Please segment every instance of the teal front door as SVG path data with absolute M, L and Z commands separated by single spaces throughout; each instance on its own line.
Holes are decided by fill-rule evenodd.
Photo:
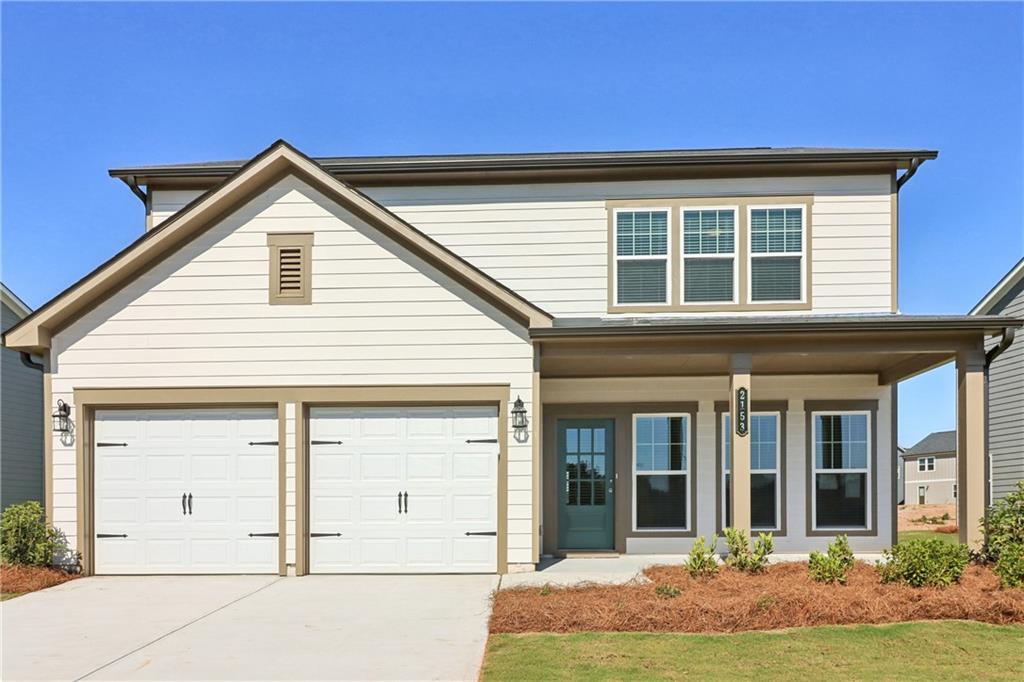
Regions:
M 610 419 L 558 419 L 557 436 L 559 495 L 559 548 L 566 550 L 593 549 L 614 549 L 614 421 Z

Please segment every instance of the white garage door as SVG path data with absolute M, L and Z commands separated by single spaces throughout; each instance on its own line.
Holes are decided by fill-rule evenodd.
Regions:
M 95 418 L 95 571 L 101 574 L 276 573 L 278 569 L 278 422 L 275 410 L 135 410 L 97 411 Z
M 430 573 L 495 572 L 497 568 L 497 478 L 498 456 L 496 409 L 484 407 L 455 407 L 447 408 L 372 409 L 320 408 L 310 411 L 310 568 L 315 573 Z

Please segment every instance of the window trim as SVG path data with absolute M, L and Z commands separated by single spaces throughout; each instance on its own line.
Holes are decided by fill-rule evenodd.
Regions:
M 268 295 L 268 304 L 273 305 L 311 305 L 312 279 L 313 275 L 312 250 L 314 238 L 312 233 L 267 233 L 268 258 L 269 264 Z M 298 295 L 282 295 L 278 289 L 278 284 L 280 280 L 280 253 L 283 248 L 299 248 L 301 253 L 302 275 L 302 287 Z
M 751 523 L 751 531 L 776 533 L 784 530 L 782 515 L 782 459 L 784 455 L 783 444 L 784 439 L 782 431 L 784 423 L 784 418 L 781 410 L 771 410 L 751 411 L 750 416 L 775 416 L 777 421 L 776 456 L 776 469 L 750 469 L 750 475 L 771 473 L 775 474 L 776 522 L 775 527 L 755 527 Z M 728 501 L 725 492 L 726 473 L 731 473 L 731 468 L 726 470 L 726 457 L 725 440 L 728 433 L 725 424 L 731 413 L 727 410 L 719 414 L 721 434 L 720 438 L 721 456 L 719 481 L 720 515 L 720 521 L 719 525 L 724 527 Z
M 631 488 L 632 492 L 631 527 L 633 533 L 689 533 L 694 523 L 692 512 L 694 505 L 695 490 L 693 485 L 694 465 L 693 458 L 694 446 L 694 425 L 691 414 L 687 412 L 641 412 L 632 414 L 631 457 Z M 638 474 L 637 467 L 637 419 L 649 417 L 678 417 L 685 418 L 685 430 L 687 441 L 686 454 L 687 468 L 683 471 L 646 471 Z M 687 495 L 686 505 L 686 527 L 638 528 L 637 523 L 637 475 L 685 475 Z
M 606 218 L 606 312 L 611 315 L 634 315 L 647 313 L 744 312 L 791 312 L 812 310 L 814 295 L 814 271 L 810 255 L 812 251 L 815 196 L 811 194 L 787 193 L 756 195 L 723 192 L 719 194 L 687 196 L 611 199 L 605 200 Z M 803 207 L 804 266 L 803 271 L 803 302 L 748 302 L 748 213 L 747 207 L 752 205 L 760 207 L 793 206 Z M 736 274 L 738 278 L 735 303 L 694 302 L 685 304 L 681 303 L 682 271 L 680 264 L 681 255 L 681 210 L 738 205 L 736 244 Z M 670 304 L 617 304 L 616 235 L 616 210 L 665 210 L 666 205 L 671 212 L 670 220 L 672 225 L 669 246 Z
M 918 473 L 930 473 L 935 471 L 936 467 L 936 459 L 933 455 L 929 457 L 922 457 L 918 458 Z
M 740 249 L 740 219 L 741 209 L 738 204 L 722 204 L 724 205 L 692 206 L 680 205 L 678 218 L 679 232 L 679 262 L 677 267 L 679 271 L 679 305 L 685 308 L 691 308 L 695 306 L 718 306 L 735 305 L 739 303 L 740 271 L 739 255 Z M 685 254 L 685 224 L 684 217 L 685 213 L 695 211 L 732 211 L 734 215 L 733 251 L 731 255 L 711 254 Z M 703 259 L 732 260 L 733 266 L 732 298 L 728 301 L 686 301 L 685 274 L 686 260 L 690 258 Z
M 610 242 L 611 254 L 613 265 L 611 283 L 613 305 L 617 307 L 629 308 L 649 306 L 660 308 L 667 308 L 672 306 L 674 293 L 673 288 L 673 279 L 674 219 L 672 206 L 651 206 L 649 207 L 626 207 L 614 209 L 611 217 L 612 226 Z M 618 272 L 620 260 L 637 261 L 654 261 L 661 260 L 661 256 L 619 256 L 617 249 L 618 241 L 617 237 L 618 223 L 617 218 L 620 213 L 657 212 L 664 211 L 667 215 L 665 267 L 665 302 L 641 302 L 623 303 L 618 300 Z
M 808 301 L 809 280 L 808 245 L 809 240 L 808 219 L 809 206 L 801 204 L 747 204 L 746 209 L 746 229 L 747 248 L 746 269 L 748 285 L 746 289 L 747 299 L 747 304 L 752 306 L 785 304 L 800 305 Z M 752 240 L 753 232 L 751 226 L 753 210 L 801 209 L 801 225 L 800 278 L 800 298 L 796 300 L 781 300 L 753 301 L 753 286 L 752 265 L 755 258 L 761 258 L 795 256 L 797 252 L 791 252 L 754 254 Z
M 809 482 L 811 492 L 809 501 L 811 513 L 809 523 L 812 531 L 832 534 L 839 533 L 871 531 L 874 526 L 875 516 L 874 512 L 875 492 L 873 477 L 876 446 L 872 437 L 877 429 L 873 414 L 870 410 L 860 409 L 817 409 L 808 411 L 811 423 L 810 446 L 807 453 L 811 474 Z M 817 418 L 821 415 L 833 416 L 854 415 L 866 416 L 868 430 L 866 442 L 868 450 L 866 454 L 866 468 L 844 469 L 817 469 L 816 454 Z M 816 515 L 816 478 L 819 473 L 854 474 L 864 473 L 865 477 L 865 526 L 818 526 Z

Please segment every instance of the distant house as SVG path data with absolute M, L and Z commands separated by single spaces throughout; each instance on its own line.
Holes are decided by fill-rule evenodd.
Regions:
M 905 504 L 955 504 L 957 495 L 956 430 L 931 433 L 914 446 L 901 453 L 900 457 L 904 465 L 903 490 Z
M 0 509 L 28 500 L 44 501 L 43 411 L 42 404 L 43 388 L 41 371 L 23 364 L 19 351 L 3 348 L 0 363 L 0 455 Z M 0 323 L 4 332 L 32 313 L 31 309 L 4 285 L 0 283 L 0 300 L 3 314 Z
M 1019 338 L 991 363 L 988 375 L 988 404 L 989 500 L 995 501 L 1014 489 L 1018 481 L 1024 480 L 1024 338 Z M 971 315 L 986 316 L 990 315 L 1019 316 L 1024 312 L 1024 258 L 1022 258 L 971 311 Z M 985 344 L 991 353 L 997 342 L 993 339 Z

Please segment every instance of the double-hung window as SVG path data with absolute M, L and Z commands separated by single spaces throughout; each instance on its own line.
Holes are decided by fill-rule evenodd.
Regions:
M 803 207 L 750 207 L 749 212 L 750 250 L 749 277 L 750 282 L 749 297 L 753 303 L 804 301 L 806 285 L 804 280 L 805 266 L 805 216 Z
M 870 513 L 871 421 L 869 412 L 816 412 L 812 414 L 813 470 L 813 517 L 815 529 L 864 529 L 870 527 Z
M 670 279 L 669 255 L 670 251 L 670 211 L 666 209 L 616 210 L 615 217 L 615 300 L 618 305 L 658 304 L 665 305 L 669 303 Z
M 750 481 L 751 529 L 756 530 L 779 530 L 781 500 L 780 491 L 780 413 L 753 413 L 750 422 Z M 722 492 L 724 528 L 732 525 L 730 504 L 732 491 L 731 482 L 731 423 L 730 414 L 722 414 L 723 422 L 723 461 Z
M 703 208 L 682 210 L 683 281 L 682 292 L 683 303 L 734 303 L 736 299 L 736 208 Z
M 918 458 L 918 472 L 931 472 L 935 471 L 935 458 L 933 457 Z
M 689 415 L 639 415 L 634 415 L 634 530 L 688 530 L 690 525 L 690 498 L 689 491 L 691 463 L 690 448 Z

